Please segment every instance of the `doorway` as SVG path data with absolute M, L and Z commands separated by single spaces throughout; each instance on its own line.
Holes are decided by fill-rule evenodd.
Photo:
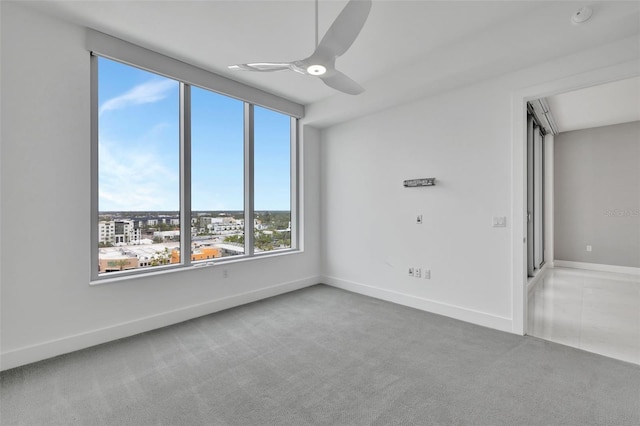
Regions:
M 526 160 L 526 204 L 527 208 L 526 251 L 528 287 L 526 293 L 526 334 L 634 363 L 640 364 L 640 323 L 637 316 L 640 311 L 640 170 L 640 76 L 528 101 Z M 545 233 L 546 222 L 550 222 L 552 232 Z M 599 114 L 586 114 L 598 108 L 603 109 Z
M 511 230 L 512 274 L 512 331 L 517 334 L 523 335 L 527 334 L 527 286 L 529 282 L 527 260 L 527 181 L 527 158 L 526 154 L 527 146 L 527 102 L 536 99 L 570 91 L 639 76 L 637 62 L 626 62 L 614 66 L 574 75 L 570 77 L 544 83 L 519 90 L 512 93 L 512 141 L 512 202 L 511 215 L 514 225 Z M 546 222 L 545 227 L 546 233 L 545 238 L 547 242 L 545 250 L 545 258 L 554 259 L 553 246 L 548 244 L 554 232 L 554 224 Z M 553 206 L 546 203 L 545 211 L 553 210 Z M 547 154 L 554 151 L 547 149 Z

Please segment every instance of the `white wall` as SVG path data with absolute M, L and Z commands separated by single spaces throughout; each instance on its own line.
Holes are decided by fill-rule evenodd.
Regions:
M 555 164 L 554 207 L 555 234 L 554 255 L 557 260 L 564 261 L 635 268 L 640 272 L 640 120 L 626 123 L 559 133 L 555 138 L 554 159 Z M 592 251 L 586 251 L 586 245 L 592 246 Z
M 550 90 L 566 89 L 600 78 L 610 78 L 622 68 L 638 72 L 638 40 L 629 39 L 530 68 L 333 126 L 322 131 L 322 190 L 323 268 L 325 282 L 343 288 L 498 329 L 523 333 L 523 289 L 525 277 L 519 275 L 523 263 L 521 246 L 524 220 L 522 205 L 524 185 L 524 94 L 543 96 Z M 436 176 L 438 182 L 435 187 L 406 189 L 401 185 L 404 179 Z M 431 280 L 407 277 L 407 269 L 412 266 L 431 269 Z M 507 228 L 491 228 L 492 216 L 507 216 Z M 415 225 L 416 214 L 423 214 L 424 224 Z
M 1 18 L 2 79 L 1 214 L 1 336 L 2 370 L 11 367 L 176 322 L 238 304 L 317 283 L 319 274 L 319 132 L 309 127 L 304 129 L 304 175 L 305 253 L 224 265 L 230 276 L 223 280 L 220 267 L 203 268 L 89 287 L 90 271 L 89 66 L 89 54 L 85 48 L 83 29 L 12 4 L 3 3 Z
M 375 295 L 367 286 L 380 290 L 378 296 L 403 303 L 398 293 L 409 296 L 404 302 L 428 310 L 454 316 L 455 306 L 468 311 L 470 321 L 487 321 L 497 328 L 508 329 L 510 313 L 510 228 L 491 228 L 492 216 L 509 216 L 510 206 L 509 98 L 501 99 L 490 94 L 496 88 L 476 86 L 369 116 L 322 131 L 323 223 L 326 249 L 323 269 L 329 283 Z M 403 188 L 403 179 L 436 177 L 436 187 Z M 431 269 L 431 280 L 407 277 L 409 266 Z M 415 224 L 417 214 L 423 215 L 423 225 Z M 482 108 L 473 107 L 481 100 Z

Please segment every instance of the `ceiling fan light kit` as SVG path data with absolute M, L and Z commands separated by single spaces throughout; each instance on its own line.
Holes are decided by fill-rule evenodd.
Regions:
M 334 21 L 318 45 L 317 41 L 318 23 L 317 0 L 316 1 L 316 49 L 310 56 L 304 59 L 291 62 L 263 62 L 231 65 L 227 66 L 230 70 L 241 71 L 268 72 L 288 70 L 320 78 L 327 86 L 345 93 L 355 95 L 362 93 L 364 89 L 356 82 L 335 68 L 336 58 L 343 55 L 351 46 L 359 34 L 367 19 L 372 5 L 372 0 L 350 0 Z
M 326 67 L 325 67 L 321 65 L 311 65 L 306 69 L 309 74 L 318 76 L 326 73 Z

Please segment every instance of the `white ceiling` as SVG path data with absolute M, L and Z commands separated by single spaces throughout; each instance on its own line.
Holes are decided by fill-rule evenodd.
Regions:
M 572 1 L 418 1 L 375 0 L 368 20 L 358 38 L 349 51 L 337 60 L 337 67 L 364 86 L 367 91 L 355 99 L 325 86 L 319 79 L 290 72 L 267 73 L 235 72 L 226 69 L 229 64 L 262 61 L 285 61 L 303 58 L 312 52 L 314 45 L 314 4 L 312 0 L 154 1 L 67 1 L 21 1 L 27 6 L 74 23 L 101 31 L 314 108 L 308 108 L 319 116 L 317 125 L 328 125 L 342 120 L 332 112 L 336 103 L 340 104 L 342 116 L 346 105 L 353 109 L 352 116 L 365 109 L 380 109 L 428 95 L 433 92 L 471 83 L 567 55 L 582 50 L 640 34 L 640 2 L 589 2 L 595 11 L 591 20 L 580 26 L 570 25 L 570 17 L 584 3 Z M 347 0 L 319 0 L 320 37 L 345 5 Z
M 549 108 L 560 132 L 591 128 L 636 121 L 640 121 L 640 77 L 627 79 L 547 97 Z

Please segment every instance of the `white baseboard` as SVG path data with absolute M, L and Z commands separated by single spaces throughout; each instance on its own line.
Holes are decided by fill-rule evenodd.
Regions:
M 537 284 L 541 281 L 545 271 L 549 268 L 553 268 L 555 263 L 551 262 L 551 264 L 547 263 L 545 263 L 541 269 L 536 273 L 534 277 L 530 278 L 527 283 L 527 291 L 528 293 L 532 292 Z
M 554 260 L 554 267 L 562 267 L 587 270 L 608 272 L 625 274 L 634 275 L 640 275 L 640 268 L 634 267 L 629 267 L 621 266 L 590 263 L 569 261 L 559 260 Z
M 508 332 L 513 332 L 512 327 L 512 319 L 498 316 L 465 308 L 431 300 L 416 296 L 375 287 L 360 283 L 329 276 L 323 276 L 321 282 L 334 287 L 398 304 L 433 313 L 475 324 L 486 327 Z
M 57 339 L 5 352 L 0 355 L 0 371 L 31 363 L 133 335 L 149 331 L 252 302 L 311 286 L 321 282 L 321 276 L 309 277 L 210 301 L 119 324 Z

